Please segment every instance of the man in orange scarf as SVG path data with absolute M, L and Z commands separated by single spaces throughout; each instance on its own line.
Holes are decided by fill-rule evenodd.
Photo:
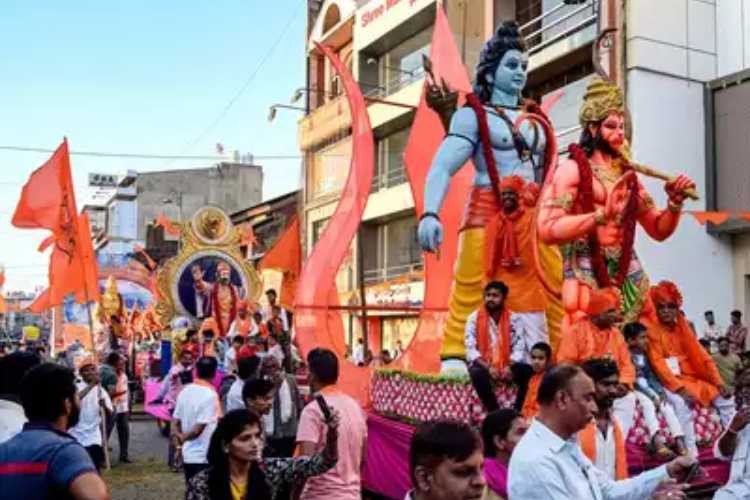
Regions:
M 494 215 L 487 224 L 485 264 L 488 280 L 501 280 L 514 292 L 507 297 L 505 305 L 512 313 L 513 326 L 521 341 L 519 359 L 513 360 L 531 363 L 530 354 L 532 346 L 539 342 L 549 343 L 545 312 L 547 305 L 547 299 L 543 285 L 536 271 L 534 263 L 534 233 L 535 213 L 533 209 L 538 195 L 538 186 L 533 183 L 526 184 L 521 177 L 515 175 L 502 178 L 500 185 L 502 210 Z
M 464 339 L 467 362 L 472 383 L 485 409 L 489 412 L 498 410 L 499 406 L 493 388 L 495 382 L 502 381 L 507 382 L 514 381 L 519 387 L 516 402 L 517 411 L 523 404 L 529 379 L 533 373 L 529 365 L 521 363 L 512 364 L 511 355 L 512 344 L 519 343 L 511 321 L 511 313 L 505 306 L 505 300 L 509 293 L 507 285 L 499 281 L 492 281 L 485 286 L 482 307 L 470 314 L 467 320 Z
M 583 452 L 597 468 L 604 472 L 613 480 L 620 480 L 627 479 L 628 475 L 625 445 L 625 436 L 618 421 L 613 412 L 613 404 L 619 393 L 619 372 L 617 366 L 611 359 L 590 359 L 583 364 L 583 370 L 593 380 L 595 387 L 595 397 L 598 409 L 594 419 L 582 430 L 578 434 L 579 443 Z
M 623 433 L 626 437 L 634 422 L 636 398 L 632 391 L 636 373 L 626 341 L 616 325 L 620 320 L 621 303 L 619 290 L 615 288 L 590 290 L 588 303 L 585 310 L 588 315 L 580 319 L 574 324 L 569 333 L 563 336 L 558 347 L 557 363 L 581 364 L 590 359 L 610 359 L 616 363 L 619 373 L 619 396 L 614 403 L 613 410 L 618 419 Z
M 726 427 L 734 411 L 734 403 L 731 389 L 725 385 L 711 357 L 702 347 L 693 333 L 684 315 L 681 311 L 682 297 L 676 285 L 668 281 L 663 281 L 650 289 L 649 295 L 652 306 L 644 314 L 640 321 L 648 328 L 648 345 L 647 354 L 653 369 L 666 391 L 667 398 L 672 405 L 685 433 L 685 442 L 691 453 L 697 454 L 696 440 L 693 425 L 692 406 L 697 405 L 707 406 L 712 405 L 717 408 L 720 414 L 722 425 Z

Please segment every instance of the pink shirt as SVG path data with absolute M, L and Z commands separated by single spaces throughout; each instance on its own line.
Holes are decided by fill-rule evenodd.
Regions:
M 324 474 L 308 478 L 301 497 L 307 500 L 361 500 L 361 482 L 360 477 L 362 461 L 367 434 L 366 418 L 364 412 L 355 400 L 337 390 L 323 390 L 324 398 L 330 407 L 338 411 L 340 416 L 338 447 L 338 461 L 336 467 Z M 310 442 L 317 443 L 316 451 L 320 451 L 325 447 L 326 429 L 318 403 L 314 401 L 305 407 L 301 415 L 297 435 L 297 442 Z

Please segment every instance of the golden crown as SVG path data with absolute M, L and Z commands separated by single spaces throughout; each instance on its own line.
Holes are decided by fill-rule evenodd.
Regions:
M 590 82 L 585 93 L 582 106 L 579 115 L 579 121 L 583 127 L 588 123 L 601 121 L 612 112 L 624 113 L 624 99 L 622 90 L 616 85 L 597 78 Z

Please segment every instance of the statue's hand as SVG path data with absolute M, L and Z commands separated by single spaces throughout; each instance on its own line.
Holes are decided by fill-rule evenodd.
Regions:
M 613 186 L 607 197 L 607 200 L 605 208 L 605 216 L 608 221 L 616 221 L 624 214 L 630 195 L 630 191 L 629 184 L 631 177 L 635 175 L 634 171 L 629 171 L 620 178 Z
M 686 190 L 695 189 L 696 185 L 690 178 L 684 175 L 680 175 L 673 180 L 665 184 L 665 191 L 671 203 L 675 205 L 681 205 L 684 201 L 686 197 Z
M 535 206 L 539 196 L 540 192 L 540 188 L 538 184 L 534 182 L 529 182 L 524 190 L 522 194 L 522 200 L 525 205 L 529 207 Z
M 418 228 L 418 240 L 423 251 L 432 252 L 436 252 L 443 240 L 443 227 L 440 221 L 434 217 L 425 217 L 420 222 Z

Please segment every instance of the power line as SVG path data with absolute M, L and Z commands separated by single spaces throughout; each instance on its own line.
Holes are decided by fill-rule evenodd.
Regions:
M 137 153 L 94 151 L 69 151 L 70 156 L 82 156 L 106 158 L 154 159 L 155 160 L 162 160 L 166 159 L 175 160 L 206 160 L 219 162 L 228 160 L 226 156 L 192 155 L 164 155 L 145 153 Z M 46 153 L 45 154 L 53 153 L 56 150 L 47 148 L 0 145 L 0 150 L 19 152 Z M 272 154 L 270 155 L 251 155 L 254 160 L 278 160 L 299 159 L 303 157 L 301 154 Z M 8 183 L 0 181 L 0 185 Z
M 272 45 L 237 93 L 231 98 L 218 115 L 201 133 L 180 150 L 181 154 L 193 147 L 205 137 L 208 133 L 212 131 L 227 114 L 249 87 L 264 65 L 270 58 L 286 35 L 292 25 L 303 9 L 296 9 L 285 25 Z M 302 2 L 303 6 L 308 3 Z

